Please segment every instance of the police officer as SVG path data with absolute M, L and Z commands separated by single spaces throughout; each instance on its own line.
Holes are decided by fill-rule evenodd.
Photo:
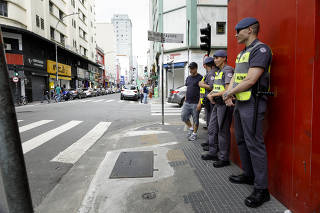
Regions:
M 215 77 L 213 86 L 213 90 L 208 94 L 208 98 L 214 105 L 212 112 L 208 130 L 209 144 L 209 152 L 203 153 L 201 157 L 205 160 L 216 160 L 213 164 L 214 167 L 221 167 L 230 165 L 229 159 L 230 141 L 231 140 L 230 133 L 230 124 L 231 126 L 233 107 L 227 107 L 222 98 L 224 92 L 228 87 L 231 79 L 233 75 L 233 68 L 226 64 L 227 60 L 227 52 L 224 50 L 217 50 L 214 55 L 214 61 L 218 69 L 215 74 Z
M 232 106 L 232 96 L 236 97 L 234 116 L 235 122 L 235 134 L 241 161 L 244 172 L 243 174 L 230 176 L 229 179 L 232 183 L 245 184 L 254 184 L 254 189 L 252 194 L 245 199 L 245 204 L 249 207 L 257 207 L 270 200 L 270 196 L 268 190 L 268 178 L 267 157 L 266 148 L 264 143 L 263 130 L 262 126 L 267 105 L 267 97 L 258 95 L 264 91 L 268 91 L 269 85 L 269 73 L 272 56 L 271 49 L 266 45 L 257 39 L 259 31 L 259 22 L 254 18 L 245 18 L 236 25 L 236 38 L 239 44 L 245 44 L 245 48 L 241 51 L 237 57 L 236 62 L 235 72 L 230 84 L 228 91 L 223 94 L 225 102 L 228 106 Z
M 207 126 L 208 126 L 210 118 L 211 112 L 211 106 L 208 100 L 206 100 L 208 94 L 211 92 L 214 79 L 214 76 L 215 70 L 213 70 L 214 60 L 212 57 L 206 57 L 203 63 L 203 67 L 204 67 L 206 71 L 206 75 L 203 78 L 201 82 L 199 82 L 200 92 L 200 99 L 201 105 L 203 105 L 205 110 Z

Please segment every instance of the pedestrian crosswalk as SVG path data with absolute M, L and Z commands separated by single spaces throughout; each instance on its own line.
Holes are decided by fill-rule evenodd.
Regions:
M 181 115 L 181 108 L 176 104 L 165 103 L 164 106 L 164 115 L 167 116 L 177 116 Z M 154 116 L 161 116 L 162 114 L 162 104 L 151 104 L 151 115 Z
M 33 130 L 36 132 L 41 131 L 45 131 L 38 134 L 32 138 L 22 142 L 23 153 L 26 154 L 33 150 L 41 147 L 48 146 L 50 142 L 54 144 L 60 136 L 61 134 L 66 133 L 72 129 L 76 129 L 84 121 L 72 120 L 65 123 L 58 122 L 54 120 L 43 120 L 35 121 L 27 124 L 23 124 L 28 121 L 18 120 L 19 124 L 19 131 L 21 135 L 28 131 L 28 134 L 33 134 Z M 92 129 L 88 128 L 88 132 L 83 135 L 80 139 L 73 141 L 69 147 L 60 148 L 65 150 L 59 150 L 58 155 L 51 159 L 52 162 L 56 162 L 74 164 L 106 133 L 112 122 L 97 122 Z M 47 126 L 55 126 L 55 128 L 49 127 Z M 47 128 L 50 130 L 43 130 Z

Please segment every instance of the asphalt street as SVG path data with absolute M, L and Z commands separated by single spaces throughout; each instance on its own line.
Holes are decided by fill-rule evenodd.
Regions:
M 105 138 L 115 132 L 133 125 L 161 121 L 161 104 L 140 104 L 140 102 L 127 100 L 121 101 L 120 94 L 108 95 L 57 103 L 37 103 L 19 107 L 16 107 L 17 116 L 22 144 L 33 202 L 34 207 L 38 206 L 50 191 L 58 184 L 61 179 L 73 166 L 80 159 L 87 154 L 94 145 L 97 144 L 102 136 Z M 179 116 L 181 109 L 175 105 L 169 105 L 166 116 Z

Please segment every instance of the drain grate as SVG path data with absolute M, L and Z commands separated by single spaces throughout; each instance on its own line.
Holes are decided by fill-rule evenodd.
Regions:
M 154 192 L 147 192 L 149 193 L 144 193 L 142 196 L 142 198 L 146 200 L 150 200 L 156 198 L 156 193 Z

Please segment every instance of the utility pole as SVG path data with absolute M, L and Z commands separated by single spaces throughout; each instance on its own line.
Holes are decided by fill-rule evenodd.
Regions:
M 15 109 L 12 98 L 11 91 L 8 80 L 9 79 L 8 72 L 4 50 L 4 46 L 1 28 L 0 30 L 0 107 L 0 176 L 0 197 L 2 194 L 5 198 L 0 199 L 0 212 L 9 213 L 33 213 L 33 209 L 31 196 L 28 181 L 26 169 L 18 127 Z

